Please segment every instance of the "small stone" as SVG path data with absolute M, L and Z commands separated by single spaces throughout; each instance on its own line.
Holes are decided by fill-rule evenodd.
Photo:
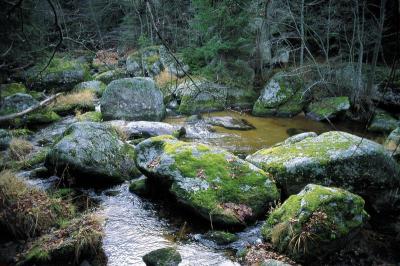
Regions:
M 147 254 L 143 257 L 143 261 L 145 262 L 146 266 L 177 266 L 182 260 L 181 256 L 178 251 L 174 248 L 161 248 L 163 249 L 158 249 L 151 252 Z

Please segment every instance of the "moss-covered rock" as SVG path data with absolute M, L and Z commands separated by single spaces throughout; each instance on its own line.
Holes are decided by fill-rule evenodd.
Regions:
M 107 86 L 106 84 L 101 81 L 97 80 L 90 80 L 92 81 L 88 81 L 82 82 L 76 85 L 74 88 L 75 91 L 81 91 L 90 90 L 94 92 L 98 97 L 101 97 Z
M 295 143 L 290 143 L 261 150 L 245 158 L 250 162 L 263 169 L 274 177 L 288 195 L 297 193 L 306 185 L 311 182 L 316 184 L 341 187 L 363 196 L 377 211 L 384 210 L 393 211 L 397 209 L 392 205 L 397 201 L 389 195 L 395 196 L 394 189 L 400 185 L 400 170 L 397 164 L 384 149 L 382 145 L 374 142 L 345 132 L 331 131 L 315 137 L 307 138 Z
M 83 81 L 91 79 L 90 78 L 89 66 L 85 63 L 79 60 L 71 59 L 67 57 L 61 57 L 56 56 L 52 60 L 49 66 L 41 73 L 40 73 L 44 68 L 47 64 L 47 61 L 37 65 L 33 67 L 26 72 L 27 80 L 31 87 L 37 90 L 49 89 L 66 90 L 70 90 L 77 84 Z
M 399 162 L 400 162 L 400 127 L 398 127 L 390 133 L 390 134 L 385 141 L 384 146 L 386 150 L 388 150 L 391 155 Z
M 4 98 L 0 107 L 0 115 L 6 115 L 21 112 L 40 103 L 28 94 L 18 93 Z M 30 113 L 26 115 L 15 119 L 9 122 L 12 125 L 18 127 L 25 125 L 40 124 L 44 124 L 54 122 L 59 120 L 60 118 L 56 113 L 52 111 L 47 108 L 42 108 Z
M 204 236 L 205 239 L 215 242 L 218 245 L 227 245 L 236 241 L 239 239 L 237 235 L 228 232 L 222 231 L 208 231 Z
M 195 79 L 194 82 L 190 81 L 185 81 L 179 85 L 176 91 L 176 96 L 181 102 L 177 112 L 184 114 L 194 114 L 198 113 L 223 110 L 226 106 L 226 101 L 228 88 L 222 85 L 210 82 L 203 79 Z
M 104 82 L 102 83 L 108 84 L 115 80 L 127 77 L 127 76 L 126 72 L 122 69 L 117 68 L 117 69 L 110 70 L 94 75 L 94 79 L 97 81 Z
M 310 104 L 307 109 L 307 116 L 314 120 L 320 121 L 328 119 L 332 119 L 336 117 L 340 114 L 350 109 L 350 105 L 349 98 L 345 96 L 346 97 L 331 97 L 322 99 L 316 102 Z
M 272 178 L 262 170 L 225 151 L 202 144 L 190 143 L 179 141 L 171 136 L 161 136 L 148 139 L 137 145 L 137 157 L 136 161 L 139 168 L 159 190 L 167 191 L 175 197 L 179 203 L 184 205 L 203 218 L 211 221 L 215 224 L 238 226 L 255 219 L 266 212 L 268 205 L 279 199 L 279 192 Z
M 147 254 L 143 257 L 143 261 L 145 262 L 146 266 L 178 266 L 179 264 L 182 260 L 181 256 L 178 251 L 174 248 L 161 248 L 163 249 L 158 249 L 151 252 Z
M 292 136 L 288 138 L 284 141 L 276 144 L 273 146 L 277 147 L 276 146 L 292 144 L 299 142 L 307 138 L 313 138 L 319 136 L 314 132 L 303 132 L 305 133 L 300 133 Z
M 80 263 L 84 260 L 90 260 L 96 258 L 102 251 L 102 241 L 103 235 L 101 221 L 99 218 L 94 215 L 85 215 L 85 216 L 66 222 L 61 229 L 55 230 L 29 243 L 20 260 L 20 265 L 54 265 L 60 263 L 70 265 L 75 265 Z
M 175 58 L 171 55 L 167 49 L 163 44 L 159 49 L 160 60 L 163 65 L 164 68 L 171 74 L 178 77 L 178 78 L 182 78 L 186 75 L 184 74 L 189 72 L 190 68 L 188 65 L 183 62 L 183 57 L 179 54 L 175 54 Z M 179 65 L 176 61 L 175 59 L 176 58 L 178 59 L 179 63 Z
M 149 187 L 147 183 L 147 177 L 146 177 L 138 179 L 134 180 L 133 180 L 129 186 L 129 191 L 136 194 L 140 196 L 147 196 L 149 193 Z
M 82 121 L 97 122 L 102 122 L 102 116 L 101 112 L 93 111 L 89 112 L 86 112 L 82 114 L 78 114 L 76 117 L 78 121 Z
M 400 121 L 387 112 L 383 110 L 379 109 L 377 109 L 370 124 L 368 128 L 368 131 L 380 133 L 388 133 L 400 126 Z
M 46 167 L 53 169 L 60 174 L 70 174 L 76 182 L 87 184 L 93 186 L 120 182 L 140 176 L 134 161 L 136 156 L 134 147 L 119 140 L 117 132 L 111 127 L 103 124 L 91 122 L 78 122 L 68 127 L 63 136 L 51 149 L 46 158 Z
M 261 92 L 260 96 L 253 106 L 253 115 L 258 116 L 268 116 L 272 115 L 277 116 L 291 117 L 301 112 L 306 104 L 306 96 L 304 95 L 303 82 L 299 75 L 292 74 L 284 72 L 279 72 L 273 76 Z
M 298 259 L 306 257 L 315 257 L 327 254 L 343 247 L 355 234 L 357 230 L 361 228 L 368 218 L 368 214 L 364 211 L 364 200 L 360 197 L 345 190 L 337 188 L 324 187 L 319 185 L 309 184 L 298 194 L 290 196 L 282 205 L 271 213 L 262 228 L 262 234 L 265 239 L 270 241 L 276 249 Z
M 160 121 L 165 115 L 165 109 L 162 92 L 157 87 L 152 79 L 148 78 L 126 78 L 113 81 L 108 86 L 101 99 L 101 110 L 104 120 L 117 120 L 119 119 L 131 121 Z
M 1 84 L 0 87 L 0 97 L 5 97 L 13 95 L 17 93 L 25 93 L 27 92 L 27 88 L 21 83 L 11 83 L 9 84 Z

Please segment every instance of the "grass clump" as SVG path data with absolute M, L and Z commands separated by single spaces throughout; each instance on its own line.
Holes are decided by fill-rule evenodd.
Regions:
M 8 170 L 5 170 L 0 173 L 0 225 L 5 228 L 12 235 L 17 238 L 28 238 L 36 236 L 46 232 L 52 227 L 57 225 L 58 218 L 71 218 L 74 213 L 74 207 L 56 198 L 49 197 L 44 191 L 29 187 L 22 181 L 17 178 L 14 173 Z
M 95 108 L 94 103 L 95 97 L 95 93 L 91 90 L 83 90 L 81 91 L 73 92 L 66 95 L 61 96 L 51 105 L 51 109 L 55 112 L 61 115 L 69 114 L 74 113 L 77 111 L 94 111 Z
M 33 145 L 28 141 L 22 138 L 12 138 L 8 148 L 9 157 L 14 160 L 20 161 L 24 160 L 27 156 L 33 149 Z
M 48 234 L 42 236 L 36 240 L 29 244 L 22 257 L 23 257 L 22 261 L 26 264 L 39 263 L 54 263 L 58 262 L 67 263 L 80 264 L 84 259 L 95 258 L 101 251 L 102 239 L 103 235 L 102 228 L 102 220 L 100 217 L 93 214 L 87 214 L 65 223 L 62 229 L 54 230 Z
M 93 111 L 83 113 L 83 115 L 79 110 L 76 114 L 76 117 L 78 121 L 83 121 L 98 122 L 102 122 L 102 116 L 101 112 Z

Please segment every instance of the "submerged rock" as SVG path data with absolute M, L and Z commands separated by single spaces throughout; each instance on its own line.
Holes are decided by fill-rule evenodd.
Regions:
M 400 126 L 400 121 L 398 120 L 390 114 L 383 110 L 379 109 L 375 111 L 375 113 L 370 125 L 369 124 L 368 131 L 382 133 L 388 133 Z
M 333 131 L 321 134 L 317 137 L 307 138 L 293 144 L 289 143 L 275 147 L 260 150 L 246 158 L 250 162 L 263 169 L 272 175 L 288 195 L 297 193 L 310 182 L 323 185 L 341 187 L 363 196 L 378 211 L 382 210 L 395 211 L 393 205 L 396 201 L 394 190 L 400 183 L 400 170 L 397 164 L 384 149 L 382 145 L 344 132 Z
M 159 121 L 165 116 L 165 109 L 162 92 L 157 88 L 153 80 L 149 78 L 126 78 L 113 81 L 108 86 L 101 99 L 101 111 L 103 115 L 103 119 L 107 120 L 122 119 L 122 120 L 135 121 L 141 120 L 146 121 Z
M 212 125 L 217 126 L 223 127 L 227 129 L 238 130 L 250 130 L 255 128 L 254 126 L 250 124 L 247 120 L 243 119 L 239 119 L 228 116 L 224 116 L 222 117 L 211 117 L 206 119 L 206 122 Z
M 101 81 L 97 80 L 91 80 L 93 81 L 88 81 L 77 84 L 74 88 L 74 90 L 79 91 L 90 90 L 94 92 L 97 96 L 101 97 L 103 93 L 107 86 L 106 85 L 106 84 Z
M 153 186 L 160 190 L 167 191 L 175 197 L 177 201 L 205 219 L 210 220 L 215 224 L 238 226 L 255 219 L 266 212 L 269 204 L 279 199 L 279 192 L 272 178 L 260 169 L 223 150 L 207 146 L 203 144 L 189 143 L 179 141 L 171 136 L 161 136 L 148 139 L 137 145 L 137 165 L 149 179 Z
M 128 139 L 145 137 L 145 138 L 163 135 L 173 135 L 177 137 L 185 136 L 185 128 L 181 126 L 173 125 L 166 123 L 160 122 L 142 121 L 138 121 L 130 122 L 122 120 L 116 120 L 110 121 L 105 123 L 119 128 L 126 135 Z
M 59 174 L 68 173 L 78 182 L 94 186 L 121 182 L 140 176 L 135 164 L 135 148 L 119 140 L 117 132 L 111 127 L 103 124 L 91 122 L 78 122 L 68 127 L 63 136 L 52 148 L 46 158 L 46 167 L 56 170 Z
M 345 190 L 337 188 L 324 187 L 319 185 L 309 184 L 299 194 L 290 196 L 282 205 L 271 213 L 262 228 L 262 234 L 265 239 L 271 242 L 276 249 L 298 259 L 303 259 L 307 257 L 316 257 L 323 256 L 341 248 L 354 237 L 357 232 L 364 224 L 368 218 L 368 214 L 364 211 L 364 200 L 360 197 Z
M 208 231 L 204 236 L 205 239 L 215 242 L 218 245 L 227 245 L 236 241 L 239 239 L 237 235 L 228 232 L 220 231 Z
M 300 113 L 303 109 L 306 102 L 303 86 L 303 80 L 297 75 L 284 72 L 276 73 L 261 92 L 260 96 L 253 106 L 253 115 L 258 116 L 267 116 L 271 115 L 287 117 L 291 117 Z
M 384 144 L 384 146 L 395 159 L 399 162 L 400 162 L 400 127 L 398 127 L 390 133 L 390 134 L 387 138 Z
M 153 251 L 147 254 L 143 257 L 143 261 L 145 262 L 146 266 L 177 266 L 182 260 L 181 256 L 178 251 L 174 248 L 162 248 Z
M 350 109 L 350 102 L 348 97 L 328 97 L 330 98 L 325 98 L 318 101 L 310 104 L 307 109 L 307 116 L 314 120 L 320 121 L 328 119 L 332 119 L 336 117 L 340 114 Z

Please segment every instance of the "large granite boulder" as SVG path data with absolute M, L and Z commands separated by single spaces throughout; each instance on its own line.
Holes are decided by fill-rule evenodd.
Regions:
M 262 234 L 265 239 L 271 241 L 272 245 L 278 250 L 298 259 L 304 259 L 308 257 L 319 257 L 330 253 L 341 248 L 352 239 L 364 224 L 368 218 L 368 214 L 364 211 L 364 200 L 359 196 L 342 189 L 319 186 L 320 185 L 309 184 L 299 194 L 290 196 L 280 207 L 273 210 L 266 221 L 262 228 Z
M 273 76 L 261 92 L 260 96 L 253 106 L 253 115 L 258 116 L 276 116 L 291 117 L 296 115 L 302 111 L 306 103 L 306 96 L 304 90 L 304 81 L 299 77 L 301 76 L 284 72 L 279 72 Z
M 55 144 L 47 155 L 45 164 L 49 169 L 53 169 L 60 175 L 64 173 L 70 174 L 76 182 L 94 186 L 120 182 L 140 176 L 134 161 L 136 156 L 134 147 L 120 140 L 116 131 L 112 127 L 100 123 L 90 122 L 77 122 L 68 127 L 64 133 L 62 138 Z
M 113 81 L 107 87 L 100 101 L 102 114 L 104 120 L 121 120 L 136 121 L 140 120 L 147 121 L 160 121 L 165 116 L 165 107 L 163 101 L 163 94 L 156 86 L 153 80 L 149 78 L 126 78 Z
M 374 142 L 345 132 L 331 131 L 315 137 L 309 137 L 298 142 L 285 144 L 261 150 L 245 158 L 250 162 L 261 168 L 272 175 L 288 195 L 297 193 L 306 185 L 310 183 L 344 188 L 363 196 L 376 211 L 395 211 L 393 204 L 397 201 L 388 195 L 396 197 L 397 193 L 392 193 L 400 185 L 400 168 L 383 146 Z
M 148 178 L 153 187 L 169 193 L 175 197 L 179 203 L 188 208 L 204 219 L 209 220 L 214 224 L 218 224 L 226 226 L 236 226 L 243 225 L 266 213 L 269 204 L 280 198 L 279 192 L 272 178 L 262 170 L 226 151 L 202 144 L 182 142 L 170 136 L 161 136 L 148 139 L 137 145 L 137 166 Z
M 400 121 L 393 116 L 387 112 L 381 109 L 377 109 L 368 128 L 368 131 L 379 133 L 388 133 L 400 126 Z
M 334 118 L 348 110 L 350 107 L 350 103 L 349 98 L 345 96 L 346 97 L 328 97 L 312 103 L 308 106 L 307 111 L 307 116 L 314 120 L 320 121 L 325 120 L 329 120 Z

